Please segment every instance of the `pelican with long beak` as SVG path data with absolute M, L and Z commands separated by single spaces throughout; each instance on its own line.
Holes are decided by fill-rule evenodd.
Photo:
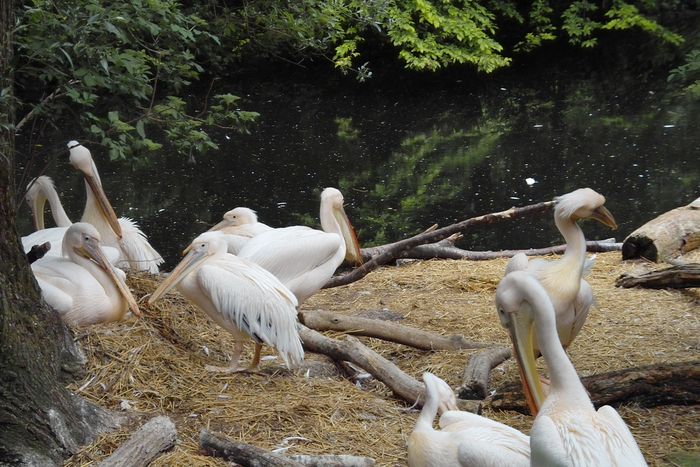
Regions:
M 344 197 L 338 189 L 329 187 L 324 189 L 321 195 L 320 216 L 322 231 L 303 226 L 295 226 L 274 229 L 258 234 L 248 241 L 238 253 L 239 257 L 253 261 L 272 273 L 290 290 L 294 293 L 300 304 L 323 287 L 345 259 L 354 264 L 362 264 L 362 258 L 358 242 L 353 228 L 344 210 Z
M 72 325 L 79 326 L 116 321 L 122 319 L 129 310 L 136 316 L 141 316 L 135 300 L 125 283 L 125 274 L 111 265 L 100 247 L 100 235 L 93 225 L 85 223 L 76 223 L 68 227 L 62 241 L 62 257 L 46 257 L 31 264 L 31 268 L 41 289 L 44 300 L 59 313 L 63 320 Z
M 549 295 L 555 309 L 556 325 L 561 344 L 566 348 L 570 345 L 581 329 L 587 317 L 593 302 L 593 295 L 591 287 L 584 279 L 584 275 L 592 267 L 592 261 L 586 260 L 586 242 L 583 232 L 577 222 L 582 219 L 594 219 L 615 230 L 617 225 L 613 216 L 605 207 L 605 197 L 589 188 L 582 188 L 556 198 L 554 212 L 555 224 L 567 242 L 564 255 L 560 259 L 552 261 L 538 260 L 529 261 L 523 253 L 514 256 L 509 262 L 506 268 L 506 275 L 512 271 L 523 270 L 530 274 L 539 282 Z M 536 385 L 532 400 L 528 402 L 534 416 L 545 397 L 540 385 Z
M 457 410 L 454 394 L 449 386 L 441 379 L 427 371 L 423 376 L 425 387 L 425 401 L 413 431 L 408 440 L 408 467 L 441 467 L 445 466 L 466 467 L 482 467 L 501 466 L 526 467 L 530 465 L 530 454 L 529 437 L 511 427 L 472 413 Z M 440 431 L 433 428 L 433 421 L 440 408 L 444 410 L 439 420 Z
M 297 301 L 293 294 L 272 274 L 254 263 L 227 253 L 224 234 L 220 232 L 204 232 L 193 241 L 188 253 L 169 275 L 151 295 L 148 302 L 152 304 L 174 287 L 218 324 L 235 336 L 235 348 L 231 365 L 226 368 L 207 366 L 209 371 L 233 372 L 241 370 L 238 365 L 244 341 L 250 338 L 255 342 L 255 353 L 249 369 L 255 369 L 259 365 L 261 348 L 263 344 L 275 347 L 288 367 L 296 366 L 303 361 L 303 350 L 297 328 L 296 309 Z
M 539 380 L 534 358 L 535 332 L 539 348 L 548 368 L 551 382 L 549 393 L 540 407 L 530 433 L 531 460 L 533 465 L 541 466 L 558 465 L 621 466 L 647 466 L 635 440 L 625 422 L 613 408 L 605 405 L 596 411 L 561 343 L 557 331 L 555 310 L 548 293 L 533 276 L 523 271 L 515 271 L 505 276 L 499 284 L 496 293 L 496 306 L 501 323 L 508 331 L 513 342 L 516 358 L 522 374 L 526 393 L 532 393 Z

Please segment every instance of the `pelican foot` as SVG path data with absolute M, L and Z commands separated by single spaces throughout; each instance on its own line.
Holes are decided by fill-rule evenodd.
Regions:
M 205 365 L 205 370 L 212 372 L 227 374 L 240 373 L 260 374 L 260 373 L 257 367 L 251 367 L 253 366 L 243 368 L 236 365 L 227 367 L 222 367 L 210 365 Z

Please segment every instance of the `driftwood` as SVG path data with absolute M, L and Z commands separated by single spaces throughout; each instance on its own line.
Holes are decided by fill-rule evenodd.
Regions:
M 617 406 L 621 404 L 636 403 L 644 407 L 652 407 L 662 405 L 692 405 L 700 403 L 700 360 L 676 363 L 652 365 L 599 374 L 581 378 L 582 382 L 589 393 L 593 404 L 597 407 L 604 405 Z M 499 390 L 485 402 L 494 409 L 505 410 L 514 410 L 525 414 L 529 414 L 520 383 L 509 385 Z
M 688 205 L 674 209 L 663 214 L 648 222 L 633 232 L 624 240 L 622 248 L 622 259 L 631 259 L 641 257 L 657 262 L 666 260 L 688 252 L 700 246 L 700 197 Z
M 626 274 L 622 274 L 616 281 L 616 286 L 627 288 L 638 286 L 657 289 L 666 288 L 683 288 L 700 287 L 700 263 L 691 263 L 683 265 L 675 266 L 650 272 L 637 276 Z
M 566 250 L 566 245 L 558 245 L 553 247 L 512 250 L 486 251 L 476 251 L 460 249 L 452 245 L 443 245 L 439 242 L 432 244 L 420 245 L 409 250 L 400 251 L 394 259 L 447 259 L 481 261 L 499 258 L 508 258 L 524 252 L 527 256 L 537 256 L 555 254 L 561 254 Z M 599 241 L 586 241 L 587 252 L 597 252 L 620 251 L 623 243 L 615 242 L 613 238 Z M 372 255 L 378 255 L 385 251 L 388 245 L 362 249 L 362 254 L 366 261 L 370 260 Z
M 161 455 L 172 448 L 175 444 L 177 436 L 175 425 L 167 416 L 159 416 L 152 419 L 139 428 L 135 433 L 110 456 L 99 464 L 100 467 L 134 467 L 147 466 Z
M 236 442 L 220 434 L 213 433 L 203 428 L 200 432 L 199 446 L 202 452 L 206 455 L 223 458 L 224 460 L 238 464 L 245 467 L 301 467 L 305 465 L 278 454 L 267 451 L 248 444 Z
M 293 455 L 287 457 L 308 467 L 373 467 L 375 464 L 375 460 L 371 458 L 367 457 L 348 455 L 322 455 L 318 456 L 300 455 Z
M 299 312 L 299 320 L 308 327 L 317 331 L 337 331 L 377 338 L 384 340 L 398 343 L 423 350 L 453 350 L 483 348 L 493 346 L 489 344 L 470 341 L 459 335 L 445 336 L 399 324 L 382 320 L 336 314 L 321 310 Z
M 299 325 L 299 332 L 305 351 L 324 354 L 339 362 L 349 361 L 360 367 L 388 386 L 396 396 L 412 404 L 416 403 L 421 406 L 423 395 L 423 385 L 405 373 L 396 365 L 364 345 L 358 339 L 348 335 L 342 341 L 329 338 L 303 325 Z
M 476 353 L 470 358 L 469 362 L 464 371 L 463 385 L 458 388 L 457 392 L 459 399 L 484 399 L 488 394 L 488 387 L 491 370 L 512 356 L 510 347 L 499 347 L 486 350 Z
M 50 242 L 45 242 L 45 243 L 32 246 L 29 252 L 26 253 L 26 256 L 29 263 L 30 264 L 45 256 L 48 251 L 50 250 L 51 246 Z
M 437 242 L 467 230 L 476 225 L 492 224 L 508 220 L 524 217 L 532 214 L 545 212 L 550 210 L 554 204 L 553 200 L 517 208 L 513 207 L 505 211 L 487 214 L 469 219 L 438 229 L 422 233 L 387 246 L 384 251 L 362 265 L 343 275 L 332 278 L 323 288 L 328 288 L 348 284 L 360 279 L 373 270 L 397 257 L 402 251 L 409 250 L 417 246 Z

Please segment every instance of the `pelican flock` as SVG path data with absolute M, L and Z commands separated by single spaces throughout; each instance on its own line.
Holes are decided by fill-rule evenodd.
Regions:
M 585 237 L 577 221 L 590 218 L 616 229 L 616 221 L 604 205 L 606 198 L 588 187 L 555 198 L 554 222 L 567 243 L 564 255 L 555 261 L 530 260 L 522 253 L 511 258 L 494 296 L 500 324 L 509 331 L 527 400 L 535 417 L 529 436 L 513 428 L 481 416 L 458 410 L 454 393 L 446 382 L 429 372 L 423 374 L 425 402 L 407 442 L 407 459 L 409 467 L 468 466 L 645 466 L 645 460 L 627 425 L 613 408 L 605 406 L 596 411 L 565 350 L 581 330 L 593 301 L 592 289 L 583 277 L 592 264 L 586 257 Z M 345 212 L 342 192 L 329 186 L 321 194 L 319 214 L 322 230 L 301 226 L 273 228 L 261 222 L 251 208 L 238 207 L 225 213 L 221 221 L 194 239 L 187 248 L 183 259 L 149 296 L 148 303 L 153 304 L 174 288 L 216 323 L 233 335 L 235 346 L 229 367 L 207 366 L 207 370 L 231 373 L 245 369 L 239 363 L 246 340 L 254 341 L 254 355 L 247 369 L 259 367 L 262 345 L 273 346 L 288 368 L 297 368 L 305 358 L 297 318 L 297 307 L 324 286 L 343 261 L 361 265 L 362 258 L 356 236 Z M 69 162 L 84 175 L 87 202 L 80 222 L 72 223 L 61 204 L 52 179 L 42 175 L 29 184 L 26 197 L 37 231 L 23 238 L 24 247 L 50 240 L 54 245 L 52 254 L 30 265 L 46 302 L 58 311 L 63 320 L 75 326 L 118 321 L 130 311 L 140 317 L 139 307 L 125 283 L 125 273 L 111 265 L 118 261 L 132 270 L 157 272 L 163 260 L 132 220 L 117 217 L 107 198 L 89 149 L 71 140 Z M 551 382 L 548 393 L 543 392 L 535 362 L 539 352 L 545 361 Z M 48 201 L 57 227 L 45 229 L 44 208 Z M 434 426 L 436 416 L 440 413 L 437 430 Z
M 515 271 L 506 275 L 499 284 L 496 293 L 496 305 L 501 324 L 509 330 L 518 363 L 524 376 L 524 384 L 529 387 L 539 381 L 533 359 L 525 356 L 532 355 L 535 345 L 533 327 L 536 332 L 539 349 L 548 367 L 551 383 L 549 393 L 539 409 L 530 433 L 531 460 L 533 466 L 643 466 L 647 465 L 632 434 L 622 418 L 612 407 L 604 406 L 596 411 L 559 339 L 556 323 L 556 311 L 548 293 L 533 276 L 523 271 Z
M 75 141 L 70 141 L 68 145 L 70 154 L 69 159 L 70 164 L 82 173 L 85 181 L 86 191 L 86 202 L 81 221 L 92 224 L 102 236 L 102 244 L 117 249 L 119 253 L 119 266 L 137 271 L 147 271 L 153 273 L 157 273 L 163 261 L 161 256 L 149 243 L 146 236 L 134 221 L 125 217 L 117 218 L 113 208 L 104 191 L 96 166 L 89 150 Z M 49 241 L 52 245 L 49 255 L 59 256 L 61 241 L 68 227 L 58 227 L 54 228 L 39 230 L 21 239 L 26 253 L 34 245 Z M 55 200 L 59 203 L 57 194 Z
M 130 309 L 136 316 L 141 316 L 135 300 L 125 283 L 125 273 L 113 267 L 100 248 L 100 234 L 94 226 L 86 223 L 76 223 L 69 226 L 62 240 L 62 257 L 49 256 L 32 263 L 31 267 L 39 285 L 44 299 L 69 324 L 79 326 L 121 320 Z
M 243 346 L 243 341 L 250 337 L 255 343 L 255 353 L 250 368 L 255 369 L 259 364 L 262 344 L 275 347 L 287 366 L 296 366 L 303 361 L 303 350 L 297 328 L 296 311 L 297 301 L 293 294 L 271 273 L 252 262 L 227 253 L 227 245 L 222 232 L 206 232 L 194 240 L 188 253 L 148 299 L 150 305 L 175 286 L 189 300 L 202 310 L 215 322 L 235 336 L 236 344 L 234 355 L 230 366 L 224 368 L 208 366 L 211 371 L 234 372 L 241 369 L 238 365 Z

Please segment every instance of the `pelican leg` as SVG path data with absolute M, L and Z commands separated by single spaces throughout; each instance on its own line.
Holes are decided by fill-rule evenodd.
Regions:
M 250 371 L 256 371 L 260 363 L 261 355 L 262 344 L 260 344 L 256 342 L 255 345 L 253 358 L 247 370 Z
M 223 373 L 230 373 L 243 372 L 247 369 L 239 367 L 239 362 L 240 356 L 243 350 L 243 343 L 238 341 L 234 345 L 234 350 L 230 366 L 226 367 L 213 366 L 211 365 L 206 365 L 205 368 L 207 371 Z

